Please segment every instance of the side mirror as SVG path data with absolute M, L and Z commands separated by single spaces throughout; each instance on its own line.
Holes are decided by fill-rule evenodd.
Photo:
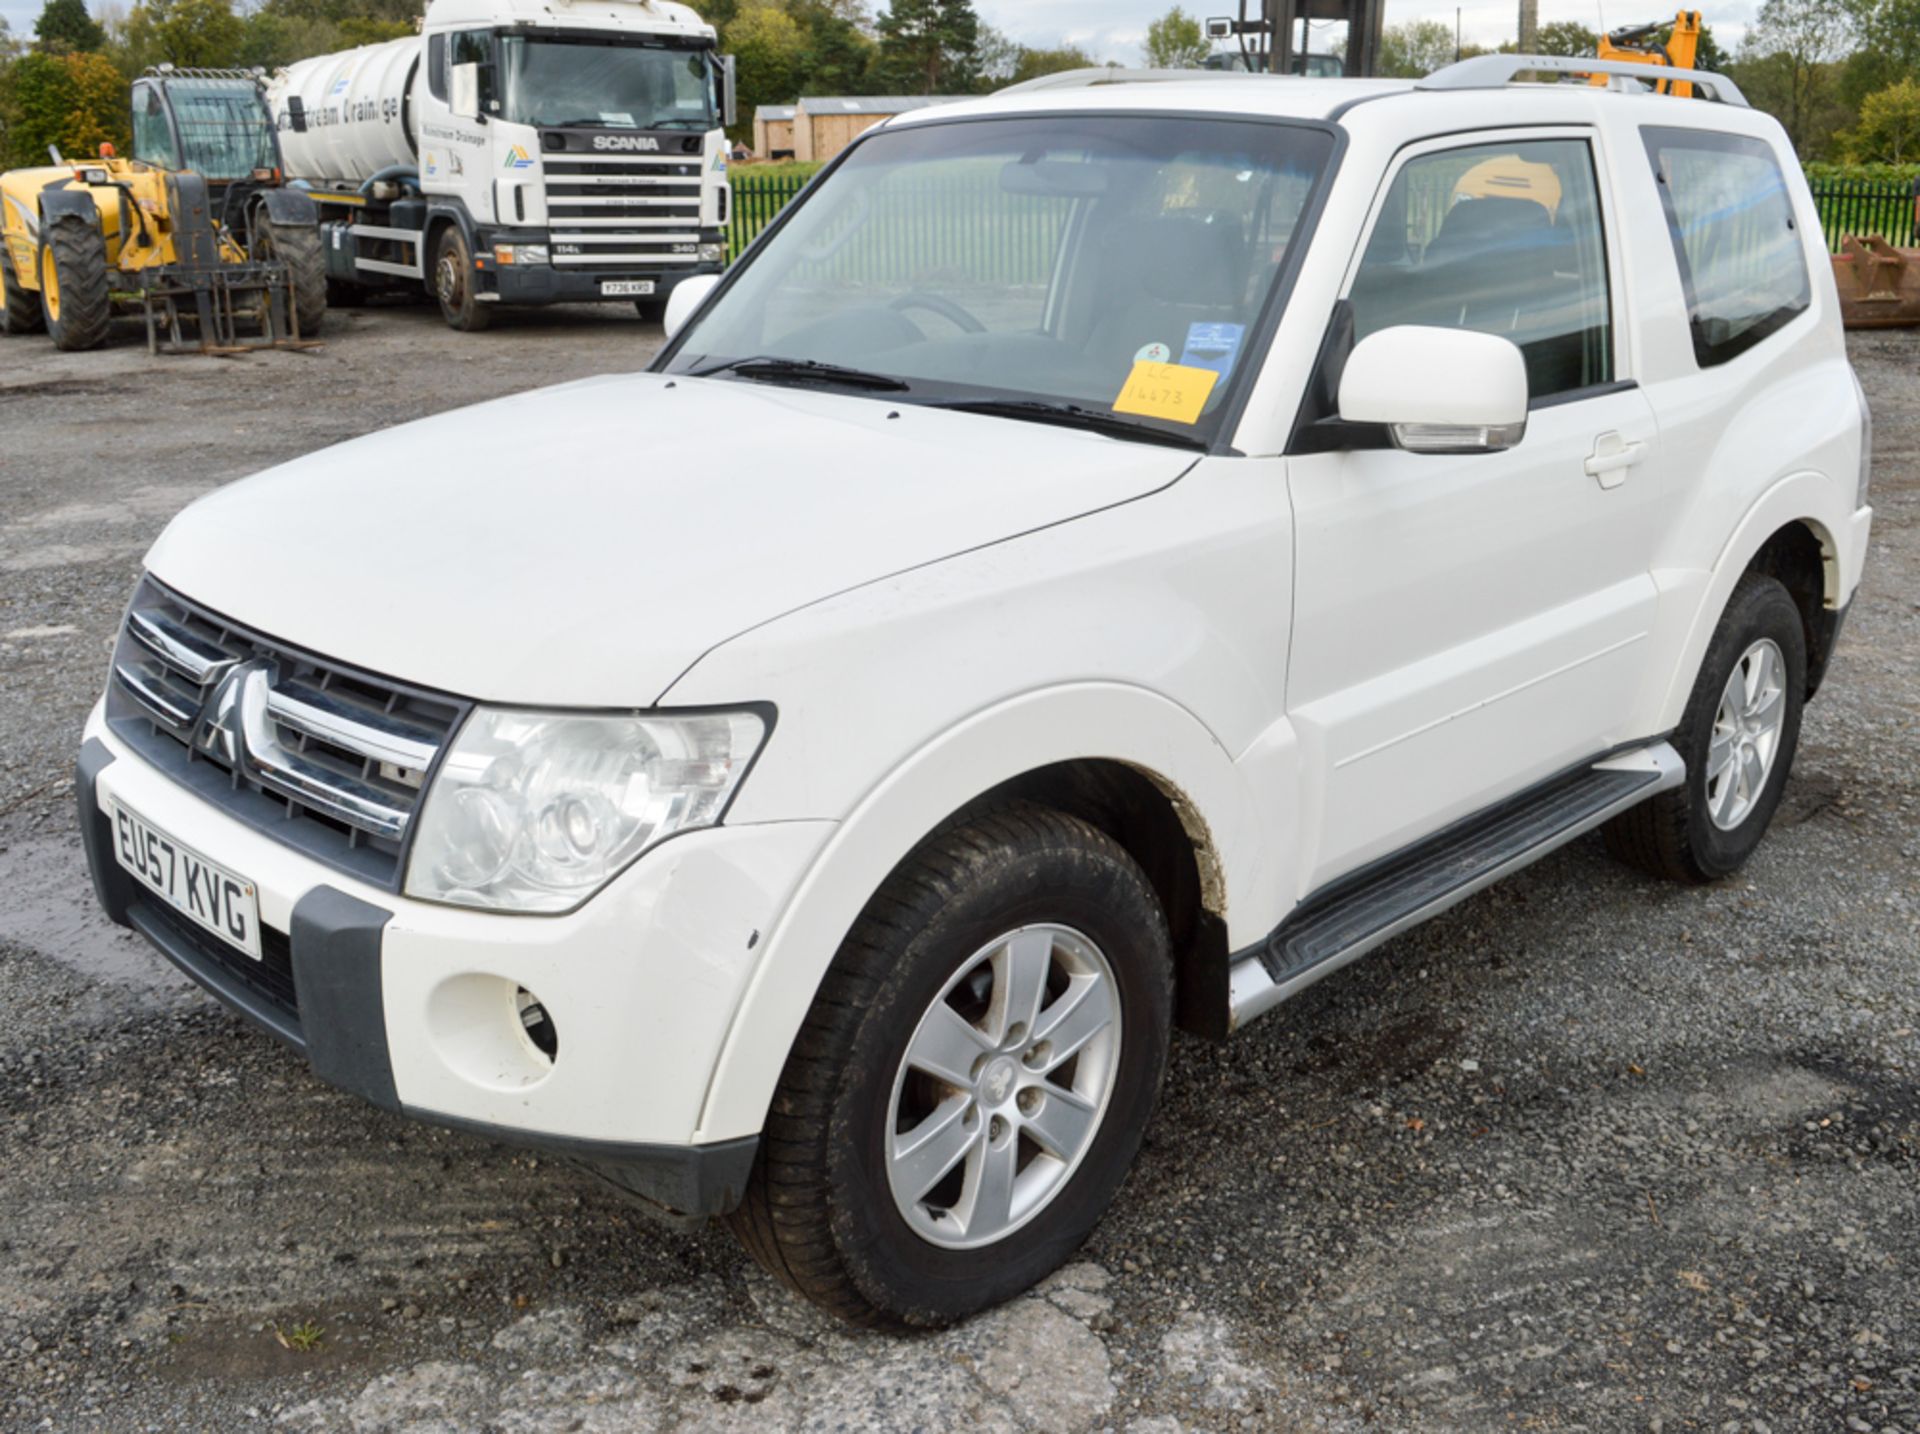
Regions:
M 737 124 L 737 92 L 736 61 L 734 55 L 719 56 L 719 67 L 723 126 L 731 128 Z
M 449 73 L 449 109 L 458 118 L 477 119 L 480 114 L 480 65 L 470 62 L 453 65 Z
M 1359 342 L 1346 361 L 1339 385 L 1339 417 L 1346 422 L 1386 425 L 1397 447 L 1420 453 L 1480 453 L 1504 450 L 1520 442 L 1526 428 L 1529 394 L 1523 354 L 1514 343 L 1498 336 L 1464 330 L 1398 325 L 1375 332 Z
M 720 280 L 721 276 L 716 274 L 702 274 L 688 277 L 677 284 L 670 293 L 663 318 L 663 327 L 667 340 L 673 339 L 698 307 L 702 304 Z
M 287 96 L 287 112 L 288 126 L 294 133 L 305 133 L 308 127 L 303 97 L 297 94 Z

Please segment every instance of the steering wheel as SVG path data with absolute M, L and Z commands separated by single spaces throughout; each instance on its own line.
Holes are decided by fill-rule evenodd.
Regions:
M 915 308 L 924 309 L 948 320 L 966 333 L 977 334 L 986 332 L 986 327 L 970 312 L 955 302 L 940 295 L 916 289 L 897 298 L 887 306 L 893 311 L 902 312 Z

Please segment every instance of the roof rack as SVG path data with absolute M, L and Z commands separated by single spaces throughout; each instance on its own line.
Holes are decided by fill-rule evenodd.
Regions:
M 1626 61 L 1573 57 L 1497 53 L 1472 57 L 1444 67 L 1415 82 L 1416 90 L 1452 90 L 1504 88 L 1519 74 L 1531 72 L 1608 76 L 1610 91 L 1644 94 L 1644 87 L 1660 82 L 1687 82 L 1716 102 L 1745 107 L 1748 103 L 1733 81 L 1716 73 Z
M 1057 89 L 1077 89 L 1104 85 L 1164 82 L 1189 82 L 1199 80 L 1248 79 L 1247 72 L 1194 69 L 1129 69 L 1116 66 L 1082 68 L 1044 75 L 999 89 L 993 93 L 1001 95 Z

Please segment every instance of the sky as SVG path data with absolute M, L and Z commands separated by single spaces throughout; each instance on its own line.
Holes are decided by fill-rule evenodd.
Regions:
M 974 0 L 983 19 L 1019 42 L 1037 47 L 1076 45 L 1101 59 L 1132 65 L 1142 63 L 1141 46 L 1149 23 L 1170 8 L 1175 0 Z M 1596 29 L 1670 18 L 1678 4 L 1663 0 L 1540 0 L 1540 21 L 1575 20 Z M 1464 39 L 1492 47 L 1516 34 L 1517 4 L 1501 0 L 1467 0 L 1459 8 Z M 1758 0 L 1736 0 L 1731 4 L 1705 11 L 1705 18 L 1724 50 L 1734 48 Z M 1436 19 L 1452 26 L 1456 6 L 1420 0 L 1387 0 L 1386 24 L 1418 19 Z M 30 36 L 43 0 L 0 0 L 0 11 L 16 36 Z M 1182 0 L 1189 12 L 1200 16 L 1235 13 L 1235 5 L 1217 0 Z M 1314 48 L 1325 49 L 1336 32 L 1332 27 L 1315 25 Z M 1249 0 L 1249 12 L 1258 11 L 1258 0 Z M 90 0 L 97 14 L 101 0 Z

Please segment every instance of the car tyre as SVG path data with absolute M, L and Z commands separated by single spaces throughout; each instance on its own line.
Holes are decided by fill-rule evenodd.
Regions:
M 478 332 L 486 330 L 491 324 L 492 314 L 490 306 L 479 301 L 475 288 L 473 259 L 466 238 L 457 225 L 449 224 L 441 233 L 436 245 L 432 289 L 448 325 L 459 332 Z
M 837 1316 L 862 1325 L 937 1327 L 1017 1295 L 1067 1261 L 1106 1211 L 1137 1152 L 1162 1081 L 1171 1027 L 1172 969 L 1167 923 L 1153 888 L 1125 851 L 1097 827 L 1048 808 L 1016 803 L 955 824 L 927 839 L 882 886 L 841 947 L 785 1063 L 743 1203 L 728 1219 L 752 1255 L 794 1290 Z M 964 1153 L 915 1195 L 956 1148 Z
M 1749 572 L 1740 579 L 1713 635 L 1672 744 L 1687 764 L 1685 783 L 1613 818 L 1604 831 L 1612 855 L 1657 877 L 1695 884 L 1715 881 L 1736 871 L 1759 845 L 1778 806 L 1796 751 L 1806 688 L 1806 638 L 1800 611 L 1783 584 L 1771 577 Z

